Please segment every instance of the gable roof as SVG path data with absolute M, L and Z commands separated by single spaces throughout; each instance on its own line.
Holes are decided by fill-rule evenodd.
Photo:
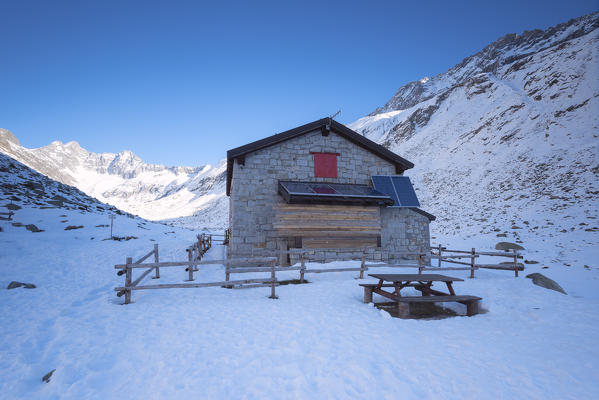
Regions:
M 319 130 L 325 135 L 331 131 L 362 147 L 383 159 L 388 161 L 396 166 L 396 172 L 400 173 L 406 170 L 414 167 L 414 164 L 394 153 L 382 146 L 370 140 L 340 123 L 328 117 L 298 127 L 293 129 L 264 138 L 259 140 L 227 151 L 227 171 L 226 194 L 230 195 L 231 184 L 233 171 L 233 164 L 235 159 L 243 159 L 248 154 L 305 134 Z

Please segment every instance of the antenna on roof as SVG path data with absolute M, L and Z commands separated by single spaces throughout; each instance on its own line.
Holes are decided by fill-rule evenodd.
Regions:
M 341 109 L 338 110 L 338 111 L 328 118 L 333 119 L 335 118 L 335 117 L 341 113 Z

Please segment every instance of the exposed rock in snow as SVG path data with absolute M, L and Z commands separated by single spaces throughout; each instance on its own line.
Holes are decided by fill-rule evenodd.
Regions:
M 534 273 L 526 275 L 526 278 L 532 279 L 533 284 L 548 289 L 560 292 L 560 293 L 567 294 L 563 288 L 553 280 L 547 277 L 540 273 Z
M 7 290 L 13 289 L 21 287 L 28 289 L 36 288 L 36 285 L 30 283 L 26 283 L 14 281 L 11 281 L 7 287 Z

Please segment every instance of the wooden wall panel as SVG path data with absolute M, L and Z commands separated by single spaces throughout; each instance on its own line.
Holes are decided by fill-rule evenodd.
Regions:
M 377 239 L 381 234 L 380 207 L 325 205 L 280 204 L 275 207 L 275 218 L 273 226 L 276 231 L 278 237 L 302 237 L 303 248 L 331 248 L 376 247 Z

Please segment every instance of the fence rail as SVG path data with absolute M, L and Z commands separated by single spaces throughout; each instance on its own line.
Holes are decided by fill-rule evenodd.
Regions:
M 495 269 L 510 270 L 514 271 L 516 277 L 518 277 L 518 271 L 524 270 L 524 265 L 517 261 L 523 257 L 515 248 L 511 251 L 498 252 L 486 251 L 477 251 L 473 247 L 470 252 L 463 250 L 448 249 L 439 244 L 438 246 L 429 248 L 431 255 L 430 257 L 438 260 L 438 267 L 427 267 L 420 269 L 425 271 L 438 270 L 471 270 L 470 278 L 474 278 L 475 270 L 482 268 L 485 269 Z M 476 263 L 475 260 L 481 256 L 500 257 L 510 258 L 512 262 L 497 264 L 488 264 Z M 443 267 L 442 262 L 464 265 L 469 267 Z M 470 258 L 470 262 L 458 261 L 454 259 Z M 454 254 L 446 254 L 451 253 L 464 254 L 462 257 Z
M 10 221 L 12 220 L 12 217 L 15 213 L 12 211 L 8 211 L 10 212 L 0 212 L 0 215 L 6 215 L 9 217 L 0 217 L 0 219 Z
M 125 284 L 114 289 L 119 297 L 125 295 L 125 304 L 130 304 L 132 291 L 154 289 L 220 287 L 234 288 L 271 287 L 270 298 L 276 299 L 275 287 L 280 285 L 276 275 L 279 272 L 299 271 L 299 282 L 305 282 L 305 274 L 314 273 L 343 272 L 359 272 L 359 279 L 364 278 L 364 272 L 372 268 L 415 268 L 420 275 L 423 271 L 470 271 L 470 277 L 474 278 L 475 270 L 482 268 L 501 270 L 513 270 L 518 277 L 518 271 L 524 270 L 524 265 L 517 261 L 523 256 L 515 250 L 508 252 L 476 251 L 474 247 L 470 251 L 462 250 L 451 250 L 441 246 L 432 247 L 425 251 L 393 252 L 393 258 L 408 260 L 413 259 L 415 263 L 405 262 L 371 262 L 372 248 L 348 249 L 298 249 L 261 251 L 259 256 L 254 254 L 235 258 L 211 260 L 202 260 L 203 256 L 212 246 L 212 235 L 201 234 L 197 236 L 198 241 L 186 249 L 188 256 L 186 261 L 159 261 L 158 243 L 154 245 L 154 249 L 134 262 L 131 257 L 127 257 L 125 264 L 118 264 L 114 266 L 119 276 L 125 275 Z M 324 251 L 334 251 L 338 254 L 343 253 L 361 254 L 361 256 L 338 257 L 337 261 L 360 260 L 360 267 L 320 268 L 307 268 L 306 263 L 316 261 L 311 256 Z M 187 283 L 175 283 L 144 285 L 139 285 L 151 272 L 155 271 L 154 279 L 160 279 L 160 268 L 181 267 L 182 265 L 188 273 Z M 218 282 L 202 282 L 192 283 L 200 265 L 225 265 L 225 280 Z M 284 267 L 277 264 L 281 255 L 292 254 L 299 257 L 299 266 Z M 510 258 L 511 262 L 496 264 L 485 264 L 476 262 L 481 256 L 502 257 Z M 231 280 L 231 275 L 244 273 L 269 273 L 269 277 L 235 280 Z M 133 281 L 133 272 L 137 269 L 146 269 Z M 443 263 L 465 265 L 462 267 L 443 266 Z M 153 262 L 144 262 L 153 256 Z M 435 260 L 437 265 L 433 266 Z

